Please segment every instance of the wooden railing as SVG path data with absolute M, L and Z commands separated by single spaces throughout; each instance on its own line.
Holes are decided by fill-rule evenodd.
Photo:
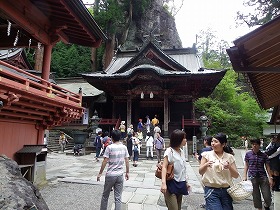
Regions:
M 102 118 L 100 122 L 99 121 L 99 125 L 115 125 L 115 129 L 118 129 L 120 124 L 121 120 L 120 118 L 116 119 L 108 119 Z
M 196 127 L 200 126 L 200 122 L 198 120 L 194 119 L 185 119 L 183 115 L 182 117 L 182 129 L 186 128 L 185 127 L 185 126 Z
M 77 94 L 72 92 L 41 78 L 23 70 L 2 61 L 0 61 L 0 71 L 1 85 L 5 85 L 15 89 L 27 92 L 32 92 L 33 94 L 37 94 L 45 96 L 49 98 L 55 97 L 56 98 L 67 99 L 67 101 L 77 103 L 81 103 L 82 95 L 81 93 Z

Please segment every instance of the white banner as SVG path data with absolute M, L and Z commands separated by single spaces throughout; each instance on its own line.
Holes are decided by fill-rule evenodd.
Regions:
M 86 108 L 83 116 L 83 121 L 82 121 L 85 126 L 86 123 L 86 126 L 89 122 L 88 115 L 89 117 L 89 108 Z

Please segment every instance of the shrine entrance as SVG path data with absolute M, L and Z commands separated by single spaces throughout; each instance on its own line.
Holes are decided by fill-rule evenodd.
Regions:
M 136 101 L 133 103 L 132 110 L 132 121 L 133 123 L 137 123 L 139 118 L 142 118 L 144 123 L 146 122 L 146 118 L 144 118 L 148 115 L 152 121 L 152 118 L 156 115 L 159 120 L 160 124 L 160 126 L 162 126 L 164 121 L 164 110 L 163 101 Z

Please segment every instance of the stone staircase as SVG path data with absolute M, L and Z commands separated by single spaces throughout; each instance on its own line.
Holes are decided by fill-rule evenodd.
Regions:
M 141 148 L 140 150 L 139 159 L 146 159 L 146 144 L 145 139 L 143 139 Z M 164 138 L 164 140 L 166 148 L 169 146 L 170 139 L 168 138 Z M 156 152 L 157 151 L 153 150 L 153 155 L 155 161 L 156 159 Z M 163 153 L 162 154 L 163 156 Z
M 61 150 L 60 147 L 59 142 L 60 130 L 50 130 L 49 133 L 48 144 L 47 146 L 49 151 L 56 152 L 57 152 Z M 69 143 L 66 146 L 65 150 L 73 150 L 74 144 L 73 138 L 66 133 L 67 134 L 66 136 Z
M 60 134 L 60 130 L 51 130 L 49 131 L 48 146 L 48 150 L 52 152 L 59 152 L 60 150 L 60 146 L 58 142 Z M 73 153 L 74 141 L 72 137 L 65 132 L 67 135 L 67 139 L 69 143 L 66 146 L 65 150 L 70 150 L 69 155 L 70 153 L 72 154 Z M 146 144 L 144 139 L 142 142 L 142 145 L 140 150 L 139 159 L 146 159 Z M 85 154 L 88 154 L 92 152 L 95 152 L 95 148 L 93 148 L 93 144 L 91 147 L 90 144 L 89 139 L 87 139 L 87 141 L 85 143 Z M 170 142 L 169 138 L 164 138 L 166 149 L 169 145 L 169 141 Z M 156 159 L 156 152 L 157 151 L 153 150 L 153 155 L 155 161 Z M 127 144 L 125 143 L 124 143 L 125 145 Z

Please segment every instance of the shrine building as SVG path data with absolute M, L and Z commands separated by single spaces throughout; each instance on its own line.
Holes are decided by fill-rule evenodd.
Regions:
M 221 80 L 225 74 L 225 70 L 206 69 L 203 65 L 202 60 L 197 54 L 196 48 L 168 49 L 162 49 L 151 40 L 140 49 L 126 51 L 118 50 L 110 64 L 104 71 L 85 74 L 83 74 L 83 78 L 93 86 L 98 89 L 104 91 L 106 95 L 106 103 L 95 104 L 94 107 L 101 118 L 112 119 L 120 119 L 126 122 L 126 126 L 133 125 L 136 130 L 139 117 L 145 124 L 147 114 L 152 119 L 156 114 L 164 136 L 168 136 L 174 129 L 183 129 L 188 133 L 188 139 L 200 134 L 198 118 L 200 113 L 197 113 L 194 103 L 199 97 L 206 97 L 210 95 Z

